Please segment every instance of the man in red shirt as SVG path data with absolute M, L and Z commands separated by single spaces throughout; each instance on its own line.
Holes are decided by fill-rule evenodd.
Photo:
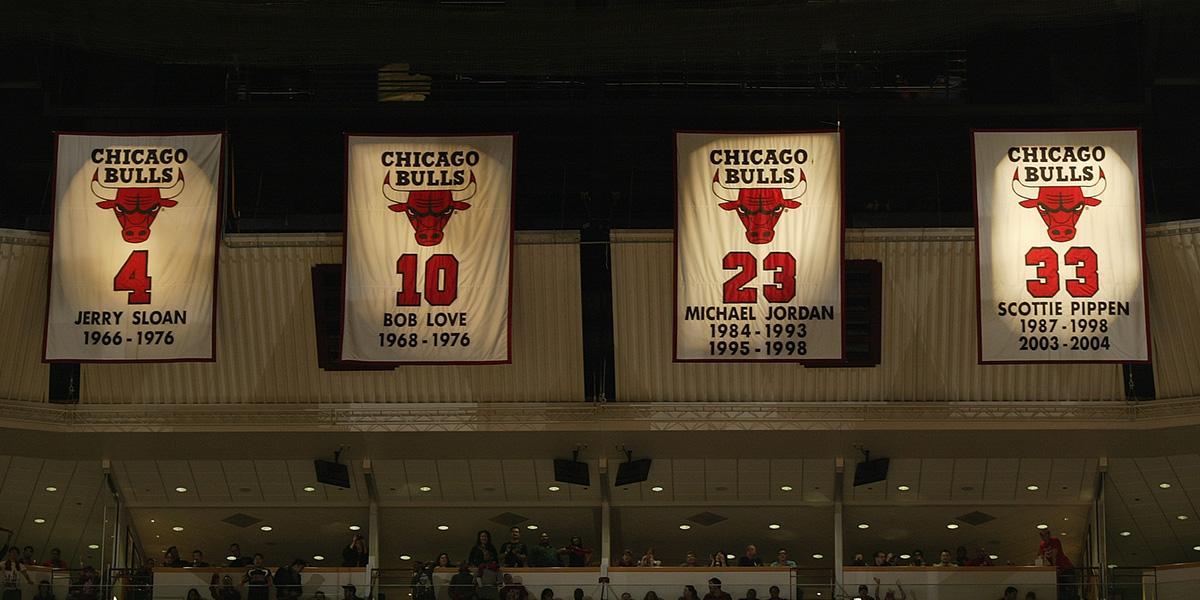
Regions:
M 1050 534 L 1048 530 L 1038 530 L 1041 541 L 1039 545 L 1039 556 L 1043 557 L 1048 566 L 1052 565 L 1057 568 L 1058 592 L 1058 598 L 1065 599 L 1075 597 L 1073 586 L 1073 564 L 1063 551 L 1061 541 Z

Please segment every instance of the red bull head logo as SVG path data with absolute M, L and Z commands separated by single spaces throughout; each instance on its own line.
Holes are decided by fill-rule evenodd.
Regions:
M 775 227 L 785 209 L 794 209 L 800 207 L 801 203 L 795 200 L 806 192 L 807 184 L 804 172 L 800 169 L 798 181 L 789 188 L 728 188 L 719 182 L 719 171 L 715 173 L 712 182 L 713 193 L 723 201 L 718 206 L 725 211 L 736 211 L 746 230 L 746 239 L 753 244 L 765 244 L 771 242 L 775 234 Z
M 1011 185 L 1014 192 L 1023 199 L 1019 204 L 1023 207 L 1028 208 L 1036 207 L 1047 227 L 1050 240 L 1057 242 L 1067 242 L 1073 239 L 1077 231 L 1077 224 L 1085 207 L 1101 205 L 1101 200 L 1095 198 L 1106 189 L 1106 178 L 1101 168 L 1098 181 L 1090 186 L 1058 186 L 1030 187 L 1021 183 L 1015 170 Z
M 463 188 L 444 190 L 410 189 L 393 187 L 390 183 L 390 172 L 385 178 L 383 185 L 383 194 L 391 203 L 389 209 L 395 212 L 405 213 L 414 229 L 416 242 L 422 246 L 435 246 L 444 239 L 444 228 L 455 211 L 469 209 L 471 205 L 464 201 L 472 198 L 476 191 L 476 179 L 472 171 L 468 182 Z M 408 194 L 404 198 L 399 194 Z
M 91 187 L 93 193 L 104 201 L 95 203 L 100 209 L 113 210 L 121 227 L 123 240 L 134 245 L 146 241 L 150 235 L 150 228 L 161 209 L 175 207 L 178 203 L 173 199 L 184 190 L 184 180 L 182 173 L 174 184 L 166 188 L 127 188 L 106 186 L 98 180 L 98 169 L 92 178 Z

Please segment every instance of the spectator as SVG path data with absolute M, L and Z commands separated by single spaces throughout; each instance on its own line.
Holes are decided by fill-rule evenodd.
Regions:
M 629 592 L 622 592 L 620 596 L 620 600 L 633 600 L 632 594 Z
M 926 566 L 923 556 L 922 551 L 918 550 L 914 550 L 911 556 L 911 566 Z
M 529 556 L 529 564 L 533 567 L 556 567 L 561 566 L 556 549 L 551 545 L 548 533 L 542 532 L 539 536 L 539 543 L 531 549 Z
M 241 600 L 241 594 L 237 587 L 235 587 L 232 577 L 229 575 L 225 575 L 220 578 L 220 584 L 219 588 L 216 584 L 218 574 L 214 573 L 212 583 L 210 587 L 210 594 L 214 600 Z
M 864 584 L 860 584 L 854 597 L 863 600 L 876 600 L 875 597 L 870 595 L 868 586 Z
M 523 567 L 528 566 L 528 550 L 526 544 L 520 541 L 521 533 L 520 528 L 515 526 L 510 529 L 510 540 L 502 545 L 500 552 L 502 559 L 502 566 L 507 567 Z
M 582 545 L 582 539 L 578 536 L 571 537 L 569 545 L 560 550 L 560 554 L 565 555 L 566 559 L 566 566 L 571 567 L 583 567 L 589 565 L 591 558 L 592 550 Z
M 886 555 L 886 560 L 887 566 L 898 566 L 898 559 L 896 554 L 889 551 Z
M 253 563 L 246 571 L 242 578 L 242 583 L 247 589 L 246 600 L 269 600 L 270 590 L 272 582 L 272 577 L 270 572 L 264 565 L 263 554 L 257 553 L 253 557 Z
M 695 551 L 689 550 L 686 554 L 684 562 L 680 564 L 680 567 L 698 567 L 702 566 L 698 561 L 697 556 Z
M 501 589 L 501 597 L 505 600 L 527 600 L 528 592 L 524 586 L 520 578 L 506 572 L 503 576 L 504 585 Z
M 469 552 L 467 563 L 473 567 L 477 567 L 486 562 L 495 562 L 498 555 L 495 547 L 492 543 L 492 539 L 489 531 L 485 530 L 480 530 L 477 534 L 477 539 L 475 544 Z M 483 555 L 486 551 L 490 557 L 490 561 Z
M 731 595 L 721 589 L 722 581 L 718 578 L 715 577 L 708 580 L 708 585 L 709 589 L 708 593 L 704 596 L 703 600 L 732 600 Z
M 48 580 L 40 580 L 37 586 L 37 591 L 34 597 L 34 600 L 55 600 L 51 584 Z
M 469 565 L 465 562 L 458 565 L 458 572 L 451 578 L 449 588 L 449 595 L 452 600 L 474 600 L 476 597 L 474 578 L 470 571 Z
M 957 566 L 969 566 L 970 560 L 966 547 L 960 545 L 956 550 L 955 562 Z
M 356 595 L 356 586 L 351 584 L 347 584 L 342 586 L 343 590 L 343 600 L 364 600 Z
M 686 585 L 683 594 L 680 598 L 680 600 L 700 600 L 700 598 L 697 591 L 693 585 Z
M 638 563 L 634 560 L 632 549 L 625 549 L 622 554 L 617 566 L 622 567 L 632 567 L 637 566 Z
M 937 567 L 954 567 L 959 566 L 952 560 L 952 556 L 948 549 L 943 549 L 940 553 L 939 557 L 940 561 L 932 566 Z
M 863 554 L 859 553 L 860 554 L 855 554 L 853 559 L 851 562 L 851 566 L 855 566 L 862 567 L 867 566 Z
M 21 561 L 21 555 L 17 547 L 13 546 L 8 549 L 6 558 L 0 565 L 0 584 L 2 584 L 2 600 L 21 600 L 20 578 L 24 578 L 27 584 L 32 584 L 32 580 L 28 574 L 26 567 Z
M 988 555 L 987 551 L 983 548 L 978 548 L 975 555 L 969 562 L 969 566 L 994 566 L 994 564 Z
M 746 592 L 745 596 L 740 600 L 758 600 L 757 595 L 757 591 L 753 588 L 749 588 Z
M 226 558 L 229 560 L 228 567 L 233 568 L 239 568 L 248 566 L 253 562 L 251 558 L 243 556 L 239 544 L 235 543 L 230 544 L 228 554 Z
M 193 550 L 192 555 L 192 561 L 186 566 L 196 568 L 209 567 L 210 565 L 206 562 L 204 560 L 203 552 L 200 550 Z
M 43 565 L 55 569 L 67 569 L 68 565 L 61 557 L 61 550 L 58 548 L 52 548 L 50 552 L 50 558 L 43 563 Z
M 887 560 L 887 553 L 881 550 L 875 553 L 873 561 L 872 566 L 877 567 L 885 567 L 889 566 Z
M 745 554 L 739 558 L 738 565 L 740 567 L 760 567 L 764 565 L 761 559 L 758 555 L 756 546 L 752 544 L 746 547 Z
M 639 561 L 637 566 L 644 567 L 655 567 L 661 565 L 660 561 L 656 560 L 653 547 L 650 547 Z
M 781 600 L 780 595 L 780 589 L 777 585 L 773 585 L 769 587 L 769 598 L 766 600 Z
M 540 600 L 554 600 L 554 594 L 552 589 L 547 587 L 543 589 L 540 595 Z
M 342 550 L 342 567 L 363 567 L 367 566 L 369 556 L 364 537 L 360 534 L 356 533 L 352 536 L 351 542 Z
M 1011 586 L 1007 586 L 1004 590 L 1002 598 L 999 600 L 1017 600 L 1018 594 L 1018 588 Z
M 656 593 L 651 590 L 644 595 L 643 600 L 660 600 Z
M 584 600 L 584 591 L 580 588 L 576 588 L 573 592 L 573 600 Z
M 183 561 L 180 557 L 178 549 L 176 546 L 170 546 L 164 553 L 163 564 L 165 567 L 178 568 L 189 566 L 187 562 Z
M 881 580 L 877 577 L 873 578 L 875 585 L 875 598 L 879 600 L 896 600 L 895 592 L 889 590 L 882 596 L 880 596 L 880 586 Z M 907 595 L 899 581 L 897 581 L 897 586 L 900 595 L 899 600 L 907 600 Z
M 132 600 L 152 600 L 153 590 L 153 571 L 156 561 L 152 558 L 147 558 L 140 567 L 134 570 L 130 577 L 131 592 Z M 215 584 L 216 573 L 213 577 Z
M 725 553 L 721 551 L 713 553 L 710 557 L 710 562 L 709 567 L 728 567 L 727 560 Z
M 100 582 L 99 576 L 96 570 L 90 565 L 85 565 L 76 581 L 72 586 L 69 594 L 74 596 L 78 600 L 96 600 L 99 594 Z
M 454 566 L 450 559 L 448 553 L 442 552 L 436 557 L 434 564 L 434 568 L 449 568 Z
M 190 588 L 186 594 L 186 600 L 202 600 L 202 597 L 199 591 L 195 588 Z
M 472 550 L 470 562 L 477 568 L 476 574 L 479 588 L 477 592 L 478 599 L 487 600 L 497 600 L 499 596 L 499 566 L 494 547 L 490 544 L 490 536 L 485 532 L 481 531 L 477 538 L 482 543 L 487 543 L 483 546 L 478 546 Z
M 302 595 L 301 573 L 308 563 L 298 558 L 292 561 L 290 565 L 279 567 L 274 576 L 274 582 L 277 600 L 298 600 Z
M 1063 550 L 1060 540 L 1052 536 L 1048 530 L 1038 530 L 1041 541 L 1039 545 L 1039 554 L 1045 561 L 1047 565 L 1055 566 L 1057 570 L 1057 594 L 1059 598 L 1068 598 L 1074 596 L 1074 591 L 1069 588 L 1073 586 L 1073 564 Z
M 777 559 L 770 565 L 774 567 L 787 567 L 796 568 L 798 564 L 794 561 L 789 559 L 787 549 L 780 548 L 777 552 Z
M 23 548 L 23 553 L 21 557 L 21 561 L 24 565 L 29 566 L 36 566 L 37 563 L 33 555 L 34 555 L 35 549 L 31 546 L 28 545 Z

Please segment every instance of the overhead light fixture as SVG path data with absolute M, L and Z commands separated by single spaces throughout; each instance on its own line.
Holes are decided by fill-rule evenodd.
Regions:
M 101 547 L 97 544 L 89 544 L 87 547 L 90 549 L 95 550 L 100 548 Z
M 51 493 L 59 491 L 58 490 L 58 488 L 54 486 L 48 486 L 44 488 L 46 492 L 51 492 Z
M 901 559 L 906 560 L 912 557 L 908 554 L 902 554 L 898 556 Z
M 175 488 L 175 491 L 179 493 L 186 493 L 188 490 L 188 488 L 181 486 Z
M 688 524 L 681 524 L 677 527 L 681 530 L 689 530 L 692 526 Z
M 546 489 L 551 492 L 556 492 L 560 491 L 561 488 L 558 486 L 550 486 Z
M 1115 569 L 1119 567 L 1118 566 L 1117 564 L 1109 564 L 1108 563 L 1107 568 L 1111 569 Z
M 233 561 L 237 560 L 238 557 L 231 555 L 229 555 L 224 558 L 229 561 Z
M 824 555 L 819 553 L 813 553 L 812 558 L 819 560 L 824 558 Z
M 726 559 L 729 560 L 733 560 L 737 557 L 735 555 L 731 554 L 726 554 Z
M 43 524 L 47 521 L 43 518 L 38 517 L 40 518 L 34 518 L 33 521 L 36 524 Z
M 411 560 L 411 556 L 406 554 L 403 554 L 399 556 L 400 560 L 407 561 L 407 560 Z
M 268 525 L 264 525 L 260 527 L 260 530 L 264 532 L 269 532 L 273 530 L 274 529 L 270 526 Z
M 996 560 L 1000 557 L 999 556 L 994 554 L 989 554 L 991 555 L 988 555 L 990 560 Z
M 1200 551 L 1200 545 L 1198 545 L 1191 548 L 1195 551 Z
M 785 492 L 789 492 L 793 490 L 793 487 L 789 485 L 781 485 L 780 490 Z
M 951 522 L 953 523 L 950 523 L 946 524 L 946 528 L 951 530 L 955 530 L 959 528 L 959 524 Z
M 900 485 L 896 488 L 900 491 L 905 492 L 910 490 L 910 486 L 906 485 Z
M 1039 490 L 1039 486 L 1035 485 L 1027 485 L 1026 488 L 1029 491 L 1035 491 Z
M 420 492 L 431 492 L 432 488 L 429 486 L 421 486 L 418 488 Z
M 359 525 L 353 524 L 349 526 L 349 530 L 352 531 L 358 531 L 362 528 Z
M 316 491 L 316 488 L 313 486 L 305 486 L 302 491 L 311 493 Z
M 657 492 L 661 492 L 665 489 L 661 486 L 654 486 L 650 488 L 652 492 L 659 493 Z
M 326 558 L 322 555 L 313 555 L 312 558 L 317 561 L 322 561 Z
M 1066 532 L 1060 532 L 1060 537 L 1064 537 L 1068 535 L 1068 533 Z
M 1158 484 L 1158 487 L 1162 489 L 1169 489 L 1171 486 L 1171 484 L 1167 482 L 1163 482 Z
M 775 530 L 782 528 L 780 527 L 782 526 L 776 523 L 772 523 L 768 525 L 769 530 L 770 529 Z
M 448 525 L 439 525 L 438 524 L 437 529 L 441 531 L 446 531 L 450 528 L 449 527 Z
M 1036 525 L 1037 530 L 1043 530 L 1048 529 L 1048 525 L 1043 523 L 1041 523 Z
M 868 523 L 861 523 L 856 526 L 860 529 L 867 529 L 870 527 Z
M 1183 514 L 1179 515 L 1176 518 L 1181 521 L 1188 520 L 1188 515 L 1181 515 Z
M 172 529 L 173 531 L 177 532 L 181 532 L 185 529 L 181 526 L 173 526 Z
M 1119 535 L 1123 537 L 1128 537 L 1132 534 L 1131 533 L 1130 531 L 1123 531 L 1119 532 Z

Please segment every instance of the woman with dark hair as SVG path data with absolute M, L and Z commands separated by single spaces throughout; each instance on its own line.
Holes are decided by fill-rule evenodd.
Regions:
M 476 542 L 469 553 L 467 562 L 470 566 L 475 568 L 478 584 L 477 597 L 483 600 L 499 600 L 499 556 L 493 543 L 490 532 L 486 530 L 480 530 L 477 534 Z
M 186 594 L 186 600 L 202 600 L 202 597 L 199 591 L 195 588 L 190 588 Z
M 434 565 L 435 568 L 451 568 L 455 566 L 450 560 L 448 553 L 442 551 L 435 560 Z
M 181 559 L 179 552 L 176 546 L 169 546 L 164 554 L 163 566 L 177 568 L 189 565 Z
M 693 585 L 685 585 L 683 596 L 680 597 L 680 600 L 701 600 L 696 589 Z
M 470 551 L 467 560 L 468 564 L 474 567 L 477 567 L 485 563 L 484 556 L 485 551 L 490 552 L 491 562 L 495 562 L 498 556 L 498 552 L 493 544 L 491 535 L 488 530 L 480 530 L 477 534 L 477 539 L 475 544 Z
M 728 567 L 726 553 L 722 551 L 719 551 L 712 554 L 710 558 L 710 567 Z
M 547 587 L 543 589 L 540 595 L 540 600 L 554 600 L 554 593 L 552 589 Z

